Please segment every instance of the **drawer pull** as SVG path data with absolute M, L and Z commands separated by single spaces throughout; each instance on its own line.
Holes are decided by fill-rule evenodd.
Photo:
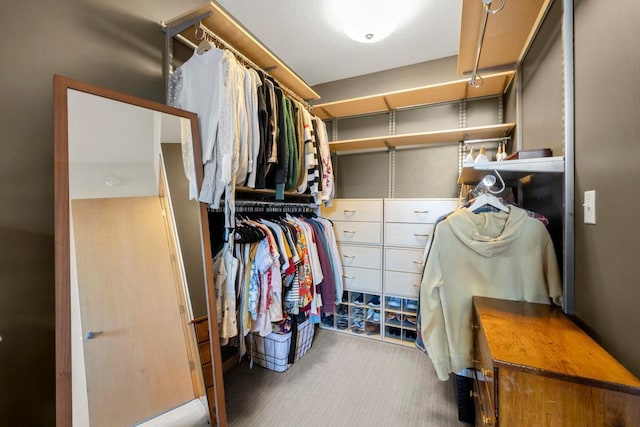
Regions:
M 418 261 L 413 261 L 414 264 L 422 266 L 423 264 L 422 262 Z
M 410 286 L 414 286 L 412 287 L 419 289 L 420 287 L 420 285 L 418 284 L 414 284 Z
M 482 415 L 482 425 L 485 426 L 494 426 L 495 424 L 495 420 L 492 418 L 488 416 L 484 415 Z
M 94 339 L 96 336 L 105 333 L 102 331 L 90 331 L 86 334 L 86 338 L 89 339 Z
M 480 369 L 480 370 L 483 377 L 488 378 L 492 378 L 493 376 L 493 372 L 490 370 L 483 368 Z
M 349 276 L 343 275 L 343 278 L 346 279 L 355 279 L 355 276 Z
M 343 255 L 344 259 L 345 258 L 355 259 L 356 257 L 357 256 Z
M 430 212 L 427 210 L 414 210 L 414 213 L 419 214 L 427 214 Z
M 419 237 L 428 237 L 431 235 L 427 234 L 422 234 L 414 233 L 414 236 Z
M 357 210 L 352 210 L 344 209 L 343 211 L 345 214 L 350 213 L 355 213 L 356 211 Z
M 480 326 L 477 324 L 473 324 L 472 327 L 474 329 L 480 329 Z
M 471 398 L 478 398 L 479 396 L 478 392 L 474 391 L 475 390 L 470 390 L 470 394 L 469 392 Z
M 351 234 L 355 234 L 356 232 L 357 231 L 347 230 L 342 231 L 345 233 Z

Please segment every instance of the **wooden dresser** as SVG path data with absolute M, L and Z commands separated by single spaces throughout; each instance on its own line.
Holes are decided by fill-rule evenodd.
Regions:
M 476 408 L 476 425 L 509 427 L 540 426 L 640 426 L 640 381 L 586 334 L 557 307 L 540 304 L 510 301 L 481 297 L 473 297 L 474 321 L 474 401 Z

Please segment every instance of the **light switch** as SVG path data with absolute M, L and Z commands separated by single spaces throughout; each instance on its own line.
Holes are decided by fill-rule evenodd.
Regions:
M 596 190 L 591 190 L 589 191 L 585 191 L 584 196 L 584 200 L 583 204 L 584 210 L 584 224 L 596 224 Z

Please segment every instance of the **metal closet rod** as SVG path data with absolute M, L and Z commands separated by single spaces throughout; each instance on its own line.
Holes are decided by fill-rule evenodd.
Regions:
M 204 33 L 205 37 L 207 36 L 221 44 L 228 50 L 232 52 L 237 58 L 247 66 L 255 69 L 269 75 L 271 79 L 278 83 L 279 87 L 291 97 L 304 105 L 307 110 L 311 111 L 313 107 L 293 91 L 284 85 L 272 76 L 269 74 L 269 70 L 266 70 L 260 67 L 236 49 L 229 43 L 207 27 L 201 22 L 201 21 L 196 24 L 196 30 L 199 29 Z M 176 34 L 176 38 L 183 43 L 195 50 L 198 46 L 180 34 Z
M 511 139 L 510 135 L 509 137 L 489 138 L 482 139 L 464 140 L 463 143 L 466 144 L 472 144 L 488 142 L 496 142 L 507 141 Z
M 478 87 L 482 86 L 483 81 L 482 77 L 478 73 L 478 67 L 482 49 L 483 41 L 487 23 L 488 15 L 497 13 L 502 10 L 505 5 L 505 0 L 501 0 L 501 5 L 497 9 L 491 10 L 490 8 L 493 0 L 481 0 L 483 3 L 484 10 L 482 18 L 476 51 L 474 66 L 469 84 L 474 87 Z

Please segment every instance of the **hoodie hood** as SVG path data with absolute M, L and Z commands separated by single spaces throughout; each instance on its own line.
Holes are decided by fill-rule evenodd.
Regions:
M 490 257 L 506 250 L 512 242 L 518 238 L 524 224 L 528 217 L 524 210 L 511 205 L 509 212 L 496 212 L 474 213 L 465 208 L 459 210 L 454 214 L 450 215 L 447 222 L 456 237 L 469 248 L 484 257 Z

